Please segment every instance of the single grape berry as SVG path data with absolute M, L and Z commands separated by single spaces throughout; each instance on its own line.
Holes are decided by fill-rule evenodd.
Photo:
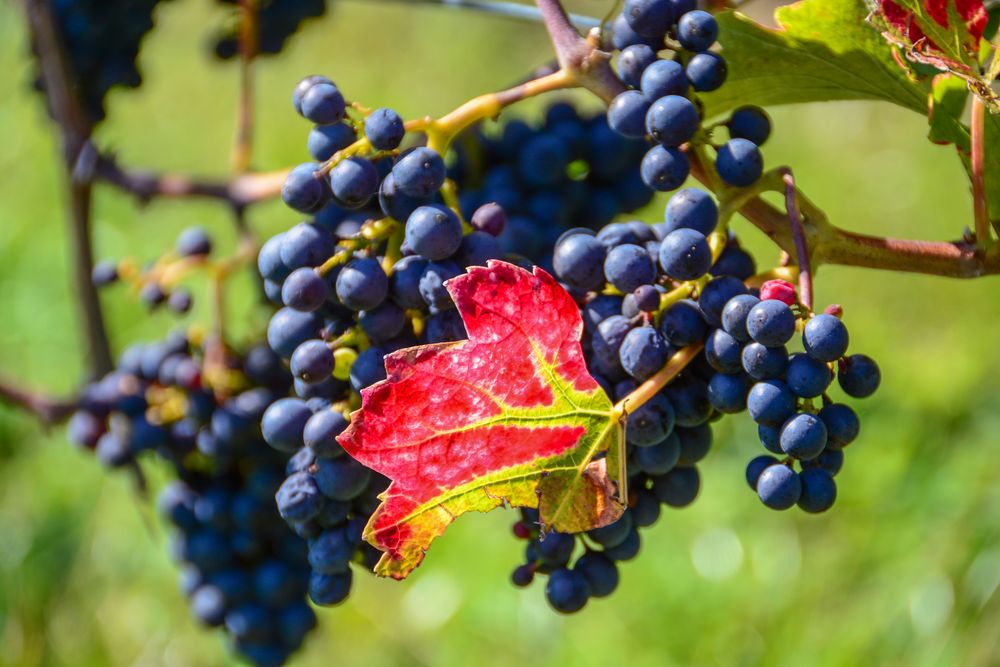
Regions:
M 405 194 L 415 197 L 429 197 L 436 193 L 444 183 L 446 172 L 443 160 L 434 150 L 424 147 L 418 147 L 401 157 L 391 170 L 398 188 Z
M 633 329 L 626 335 L 619 350 L 619 358 L 623 369 L 632 377 L 641 382 L 649 378 L 663 367 L 672 354 L 672 350 L 657 330 L 651 326 L 641 326 Z
M 762 502 L 768 507 L 778 510 L 785 510 L 796 504 L 801 496 L 802 486 L 799 476 L 793 469 L 781 464 L 775 464 L 764 469 L 757 480 L 757 493 Z
M 718 36 L 718 25 L 713 15 L 701 10 L 696 10 L 687 13 L 680 17 L 677 26 L 677 39 L 685 49 L 695 52 L 707 51 L 714 43 Z
M 297 166 L 290 171 L 282 187 L 281 196 L 284 203 L 292 209 L 305 213 L 314 213 L 324 206 L 330 198 L 330 190 L 325 180 L 314 173 L 319 166 L 317 163 L 306 163 Z
M 616 96 L 609 105 L 607 112 L 608 125 L 618 133 L 625 137 L 640 138 L 644 136 L 647 130 L 647 114 L 650 110 L 650 102 L 644 94 L 637 90 L 627 90 Z
M 785 383 L 779 380 L 767 380 L 755 383 L 748 394 L 747 404 L 748 410 L 752 419 L 759 424 L 774 426 L 780 425 L 794 413 L 796 400 L 794 395 Z
M 721 314 L 721 318 L 723 329 L 737 340 L 744 343 L 748 342 L 751 338 L 747 328 L 747 318 L 752 308 L 760 302 L 758 298 L 749 294 L 742 294 L 734 297 L 727 302 Z
M 573 570 L 583 575 L 589 585 L 591 596 L 596 597 L 604 597 L 609 595 L 617 588 L 619 581 L 619 574 L 614 561 L 604 554 L 597 552 L 588 552 L 579 558 L 574 565 Z
M 641 178 L 648 187 L 657 191 L 669 191 L 680 187 L 688 177 L 690 170 L 690 164 L 686 154 L 676 148 L 663 147 L 658 145 L 650 149 L 643 158 L 640 167 Z
M 828 435 L 828 447 L 845 447 L 856 439 L 860 431 L 860 422 L 857 415 L 850 406 L 839 403 L 832 403 L 823 407 L 817 414 L 826 427 Z
M 747 288 L 741 280 L 730 276 L 721 276 L 713 279 L 702 289 L 697 302 L 704 318 L 709 325 L 717 328 L 722 326 L 721 319 L 721 313 L 726 303 L 736 295 L 747 293 Z
M 640 88 L 642 75 L 647 68 L 657 61 L 657 54 L 650 46 L 643 44 L 635 44 L 621 50 L 617 65 L 619 76 L 626 85 L 636 89 Z
M 834 362 L 846 353 L 849 342 L 849 335 L 846 327 L 840 319 L 829 314 L 821 313 L 810 319 L 806 324 L 803 331 L 803 344 L 806 352 L 810 357 L 823 362 Z
M 403 120 L 397 112 L 388 108 L 380 108 L 375 110 L 364 119 L 365 135 L 376 150 L 393 150 L 399 147 L 405 134 L 405 130 Z
M 670 0 L 626 0 L 622 12 L 631 28 L 640 36 L 652 38 L 662 38 L 675 20 Z
M 714 408 L 720 412 L 730 414 L 738 413 L 746 409 L 746 400 L 750 385 L 750 380 L 742 373 L 728 374 L 716 373 L 708 383 L 708 398 Z
M 783 345 L 790 340 L 795 331 L 796 321 L 795 315 L 787 305 L 775 300 L 766 300 L 754 305 L 750 310 L 747 316 L 746 327 L 751 338 L 755 341 L 769 347 L 775 347 Z
M 649 106 L 645 118 L 645 129 L 653 138 L 665 147 L 676 147 L 690 140 L 698 129 L 701 120 L 697 110 L 691 101 L 684 97 L 676 95 L 669 95 L 658 99 Z
M 697 467 L 675 467 L 674 469 L 662 476 L 654 478 L 653 491 L 662 504 L 677 508 L 684 507 L 691 504 L 697 496 L 700 486 L 700 476 Z
M 546 586 L 546 597 L 552 607 L 557 611 L 563 613 L 573 613 L 583 608 L 591 594 L 590 587 L 585 576 L 578 571 L 561 568 L 550 573 Z
M 357 139 L 356 131 L 349 125 L 342 123 L 315 126 L 310 132 L 307 139 L 307 149 L 314 159 L 320 161 L 328 160 L 337 152 L 353 144 Z
M 728 73 L 728 69 L 725 59 L 720 55 L 713 52 L 702 52 L 695 55 L 689 60 L 685 70 L 686 76 L 695 90 L 701 92 L 709 92 L 717 89 L 723 85 Z
M 814 415 L 807 413 L 798 413 L 786 421 L 781 428 L 779 441 L 782 451 L 795 458 L 802 460 L 810 460 L 816 458 L 823 450 L 827 442 L 827 431 L 822 421 Z
M 788 365 L 789 357 L 785 346 L 767 347 L 755 342 L 744 345 L 741 356 L 742 369 L 755 380 L 763 380 L 779 378 L 784 374 Z
M 584 234 L 573 234 L 563 239 L 556 245 L 553 258 L 553 267 L 558 278 L 573 287 L 585 290 L 599 290 L 605 285 L 604 265 L 606 254 L 605 246 L 595 237 Z
M 327 282 L 311 267 L 301 267 L 292 272 L 285 280 L 281 289 L 281 295 L 282 301 L 285 305 L 300 311 L 316 311 L 327 299 Z
M 176 242 L 175 247 L 177 253 L 182 256 L 205 256 L 211 253 L 212 245 L 211 239 L 206 230 L 200 227 L 189 227 L 180 234 Z
M 352 209 L 360 208 L 367 204 L 379 189 L 379 182 L 378 171 L 371 161 L 355 157 L 350 157 L 339 162 L 330 172 L 329 177 L 332 194 L 337 203 L 345 208 Z
M 105 260 L 96 263 L 93 268 L 91 275 L 91 281 L 95 287 L 103 287 L 111 284 L 117 281 L 119 277 L 117 263 Z
M 748 464 L 746 470 L 746 480 L 751 489 L 756 491 L 759 478 L 765 469 L 773 465 L 779 463 L 777 459 L 769 455 L 761 455 L 751 460 Z
M 454 254 L 462 242 L 462 225 L 457 215 L 449 208 L 438 204 L 418 207 L 407 219 L 405 227 L 405 242 L 414 252 L 432 261 L 442 260 Z
M 334 84 L 331 80 L 324 76 L 318 75 L 310 75 L 299 81 L 293 90 L 292 97 L 293 106 L 298 114 L 302 113 L 301 105 L 302 99 L 306 92 L 316 84 L 321 83 Z
M 798 504 L 801 509 L 810 513 L 820 513 L 829 509 L 835 503 L 837 492 L 836 484 L 830 472 L 822 468 L 812 468 L 804 470 L 799 476 L 801 481 L 801 491 Z
M 386 297 L 388 290 L 388 278 L 377 260 L 367 257 L 354 258 L 338 273 L 335 286 L 336 295 L 343 304 L 353 310 L 371 310 L 378 306 Z
M 705 342 L 704 354 L 709 366 L 720 373 L 738 373 L 741 369 L 741 347 L 738 341 L 722 329 L 715 329 L 708 337 Z
M 271 404 L 264 413 L 261 422 L 261 430 L 264 440 L 272 447 L 283 452 L 295 452 L 303 446 L 302 436 L 305 425 L 312 414 L 305 402 L 296 398 L 282 398 Z
M 673 194 L 668 201 L 665 208 L 665 221 L 667 230 L 671 231 L 681 228 L 691 228 L 707 236 L 715 230 L 718 222 L 718 208 L 713 197 L 703 190 L 696 188 L 684 188 Z
M 629 295 L 625 298 L 631 297 L 634 301 L 635 306 L 639 312 L 654 313 L 659 309 L 660 301 L 660 292 L 657 288 L 650 284 L 645 284 L 638 287 Z
M 661 332 L 670 344 L 679 347 L 690 345 L 703 339 L 707 330 L 707 325 L 696 302 L 686 299 L 672 305 L 663 313 L 660 324 Z
M 640 82 L 640 89 L 649 101 L 660 99 L 665 96 L 671 95 L 686 96 L 689 85 L 683 67 L 674 60 L 658 60 L 650 65 L 643 71 Z
M 607 254 L 604 264 L 604 273 L 608 282 L 621 291 L 626 293 L 631 292 L 642 285 L 648 285 L 654 282 L 656 278 L 656 266 L 645 249 L 637 245 L 629 244 L 623 244 L 612 248 Z
M 489 234 L 495 237 L 499 237 L 506 226 L 507 218 L 504 210 L 500 205 L 495 202 L 490 202 L 478 207 L 470 218 L 470 224 L 475 229 Z
M 730 137 L 746 139 L 760 147 L 769 138 L 771 131 L 771 120 L 765 111 L 759 107 L 753 106 L 743 106 L 734 110 L 728 123 Z
M 820 396 L 827 388 L 833 379 L 832 373 L 825 363 L 818 361 L 807 355 L 798 353 L 791 356 L 789 360 L 786 372 L 786 382 L 793 393 L 801 398 L 812 398 Z
M 639 468 L 648 475 L 662 475 L 673 469 L 681 459 L 681 450 L 680 441 L 675 432 L 671 433 L 666 439 L 652 446 L 636 448 L 633 455 Z
M 315 384 L 331 378 L 334 367 L 334 360 L 333 353 L 324 341 L 315 339 L 303 343 L 294 351 L 290 360 L 290 368 L 293 375 L 298 379 L 309 384 Z
M 659 252 L 659 262 L 666 275 L 677 280 L 694 280 L 705 274 L 711 266 L 712 260 L 712 254 L 706 237 L 701 233 L 693 229 L 683 228 L 669 233 L 662 241 Z
M 763 159 L 757 146 L 746 139 L 737 138 L 728 140 L 718 151 L 715 162 L 719 177 L 728 184 L 739 187 L 745 187 L 751 185 L 757 181 L 763 172 Z
M 338 88 L 331 83 L 323 82 L 318 82 L 309 87 L 301 97 L 301 115 L 314 123 L 322 125 L 337 123 L 343 119 L 346 111 L 346 103 Z
M 849 396 L 856 398 L 865 398 L 874 393 L 880 384 L 881 376 L 879 367 L 874 360 L 864 354 L 853 354 L 839 361 L 838 380 L 841 387 Z

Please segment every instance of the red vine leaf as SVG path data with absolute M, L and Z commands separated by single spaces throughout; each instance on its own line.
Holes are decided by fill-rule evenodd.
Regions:
M 366 528 L 365 539 L 384 552 L 374 571 L 401 580 L 419 564 L 431 543 L 457 516 L 470 511 L 486 512 L 502 505 L 539 508 L 543 528 L 573 533 L 611 523 L 622 514 L 625 491 L 622 424 L 608 397 L 587 371 L 580 343 L 583 322 L 571 297 L 549 274 L 537 268 L 532 273 L 504 262 L 490 261 L 487 267 L 476 267 L 446 283 L 469 334 L 468 341 L 427 345 L 401 350 L 386 356 L 387 379 L 362 391 L 362 406 L 338 440 L 351 457 L 393 479 Z
M 914 61 L 930 65 L 942 71 L 949 71 L 971 79 L 978 79 L 978 47 L 988 20 L 983 0 L 879 0 L 872 17 L 882 30 L 886 39 L 901 48 L 905 56 Z

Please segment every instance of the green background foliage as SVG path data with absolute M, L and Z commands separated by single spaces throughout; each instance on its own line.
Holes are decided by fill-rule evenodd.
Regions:
M 1000 474 L 1000 361 L 996 279 L 968 282 L 825 266 L 817 278 L 817 303 L 843 303 L 855 348 L 881 360 L 885 380 L 878 396 L 859 404 L 864 434 L 848 451 L 836 508 L 819 517 L 765 510 L 744 485 L 743 465 L 760 451 L 747 417 L 725 419 L 716 430 L 716 446 L 702 466 L 704 490 L 692 508 L 669 512 L 644 533 L 641 556 L 622 567 L 622 586 L 610 599 L 594 601 L 576 617 L 560 617 L 548 609 L 539 586 L 517 591 L 506 580 L 522 548 L 510 535 L 511 512 L 467 517 L 451 528 L 422 567 L 403 584 L 359 575 L 348 603 L 320 613 L 321 627 L 292 664 L 389 666 L 630 665 L 995 665 L 1000 614 Z M 31 418 L 0 406 L 0 665 L 93 667 L 138 665 L 198 667 L 230 663 L 219 635 L 199 630 L 185 609 L 166 550 L 166 534 L 124 475 L 106 475 L 91 456 L 68 447 L 61 428 L 43 432 Z M 298 77 L 316 70 L 334 77 L 351 96 L 371 105 L 392 105 L 408 116 L 443 112 L 476 93 L 503 86 L 550 57 L 543 31 L 535 26 L 435 9 L 389 7 L 349 2 L 294 41 L 287 57 L 260 63 L 257 167 L 272 168 L 304 160 L 307 125 L 292 113 L 287 96 Z M 0 4 L 0 137 L 0 371 L 27 385 L 65 394 L 82 375 L 82 345 L 69 278 L 56 147 L 40 100 L 27 89 L 31 69 L 20 18 L 11 2 Z M 767 165 L 793 164 L 800 184 L 837 225 L 868 233 L 929 238 L 954 238 L 972 221 L 967 179 L 953 149 L 928 143 L 926 118 L 885 102 L 845 102 L 775 107 L 776 133 L 765 149 Z M 114 94 L 98 144 L 116 149 L 126 163 L 209 173 L 224 173 L 234 125 L 235 67 L 205 58 L 207 2 L 176 0 L 163 6 L 141 62 L 148 83 L 141 91 Z M 95 217 L 97 246 L 101 255 L 151 258 L 170 245 L 180 229 L 195 222 L 216 231 L 222 246 L 232 240 L 226 212 L 213 203 L 156 202 L 143 211 L 121 193 L 97 187 Z M 116 350 L 133 339 L 156 336 L 173 324 L 168 314 L 146 315 L 119 287 L 104 296 Z M 248 336 L 263 324 L 246 278 L 228 313 L 238 335 Z M 252 211 L 254 228 L 266 235 L 295 223 L 295 217 L 276 203 Z M 764 267 L 777 253 L 745 221 L 735 225 Z M 583 0 L 573 7 L 597 15 L 606 3 Z M 537 116 L 542 105 L 532 101 L 514 113 Z M 655 221 L 663 203 L 659 198 L 641 217 Z M 150 466 L 154 487 L 163 473 Z

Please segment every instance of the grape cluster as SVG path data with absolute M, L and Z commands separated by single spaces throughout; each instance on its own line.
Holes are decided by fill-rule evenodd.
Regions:
M 493 203 L 477 208 L 468 226 L 439 197 L 447 172 L 440 154 L 424 146 L 400 150 L 406 130 L 397 112 L 383 108 L 353 118 L 338 88 L 325 77 L 308 77 L 297 86 L 292 99 L 297 112 L 315 124 L 306 145 L 316 160 L 325 160 L 352 146 L 355 153 L 336 162 L 326 176 L 318 163 L 306 163 L 290 172 L 282 196 L 290 207 L 315 216 L 267 240 L 258 255 L 258 266 L 268 297 L 280 308 L 271 319 L 267 334 L 270 348 L 288 362 L 294 381 L 293 396 L 280 398 L 267 408 L 262 420 L 263 437 L 273 448 L 292 456 L 287 477 L 276 496 L 280 513 L 298 533 L 309 540 L 309 559 L 313 574 L 312 598 L 319 604 L 336 604 L 346 596 L 350 580 L 349 564 L 354 558 L 373 565 L 378 552 L 361 540 L 362 529 L 389 481 L 347 456 L 335 439 L 347 426 L 346 413 L 357 404 L 360 391 L 385 377 L 384 356 L 390 352 L 422 343 L 460 340 L 467 334 L 443 282 L 502 254 L 497 239 L 507 224 L 504 211 Z
M 290 37 L 298 31 L 303 23 L 310 19 L 322 17 L 326 11 L 327 0 L 259 0 L 256 11 L 257 37 L 256 53 L 272 55 L 280 53 Z M 239 54 L 238 30 L 239 20 L 233 20 L 213 38 L 215 55 L 221 59 L 230 59 Z M 222 4 L 232 7 L 239 4 L 238 0 L 217 0 Z
M 807 513 L 823 512 L 834 504 L 837 489 L 833 478 L 843 465 L 843 449 L 856 439 L 861 426 L 857 415 L 848 405 L 833 401 L 827 393 L 835 375 L 843 392 L 853 398 L 864 398 L 874 393 L 880 382 L 880 369 L 870 357 L 860 354 L 846 355 L 849 339 L 848 330 L 839 317 L 829 312 L 812 315 L 797 303 L 793 285 L 780 280 L 763 283 L 758 295 L 732 284 L 729 299 L 721 310 L 719 326 L 712 329 L 705 343 L 704 357 L 715 372 L 708 382 L 709 398 L 714 408 L 721 413 L 738 413 L 746 409 L 757 424 L 759 440 L 766 449 L 784 460 L 766 454 L 753 459 L 746 469 L 747 482 L 766 506 L 783 511 L 796 504 Z M 786 346 L 799 330 L 804 351 L 790 354 Z M 798 462 L 800 473 L 793 469 Z
M 619 401 L 658 371 L 684 347 L 701 344 L 707 332 L 713 281 L 731 281 L 739 285 L 754 272 L 754 260 L 732 240 L 713 264 L 713 254 L 706 236 L 714 233 L 719 217 L 714 199 L 698 189 L 684 189 L 674 195 L 666 206 L 666 221 L 652 226 L 641 222 L 611 223 L 596 233 L 582 228 L 569 231 L 556 244 L 553 260 L 556 275 L 579 302 L 585 330 L 583 346 L 590 372 L 610 396 Z M 708 372 L 703 364 L 693 363 L 651 399 L 629 415 L 625 436 L 630 492 L 624 516 L 614 524 L 588 532 L 582 540 L 586 551 L 570 566 L 577 539 L 553 533 L 529 543 L 525 563 L 514 572 L 514 582 L 526 586 L 536 573 L 550 574 L 545 593 L 553 607 L 564 613 L 580 610 L 588 598 L 611 594 L 617 583 L 616 562 L 635 558 L 640 548 L 639 529 L 656 523 L 663 505 L 679 508 L 692 503 L 701 487 L 697 464 L 707 455 L 713 439 L 709 422 L 716 414 L 709 397 Z M 677 298 L 668 288 L 702 279 L 701 300 Z M 538 519 L 529 511 L 514 530 L 523 537 L 537 538 L 532 524 Z M 710 272 L 718 277 L 710 282 L 701 277 Z
M 151 311 L 165 305 L 176 314 L 188 313 L 193 304 L 193 296 L 189 290 L 176 284 L 190 271 L 207 264 L 213 247 L 212 240 L 202 227 L 190 227 L 181 232 L 176 242 L 174 251 L 167 254 L 158 261 L 139 269 L 129 261 L 102 260 L 94 264 L 91 277 L 93 284 L 101 289 L 120 281 L 128 282 L 136 290 L 139 300 Z
M 306 600 L 308 563 L 306 543 L 285 525 L 274 506 L 274 497 L 285 474 L 287 458 L 264 444 L 259 424 L 266 407 L 288 392 L 291 380 L 279 357 L 263 344 L 251 348 L 240 357 L 211 339 L 200 340 L 176 331 L 161 341 L 132 345 L 123 352 L 115 370 L 85 388 L 80 408 L 71 418 L 67 429 L 71 441 L 94 452 L 101 463 L 112 468 L 137 467 L 144 452 L 170 463 L 177 479 L 161 493 L 160 507 L 176 529 L 170 549 L 182 567 L 181 587 L 190 600 L 193 615 L 210 627 L 223 626 L 236 652 L 258 666 L 281 665 L 315 625 L 315 617 Z
M 66 63 L 76 91 L 90 120 L 94 122 L 103 120 L 105 113 L 105 97 L 111 88 L 119 85 L 135 89 L 141 84 L 141 76 L 136 63 L 142 39 L 154 26 L 153 14 L 159 0 L 54 0 L 50 4 L 55 26 L 66 54 Z M 40 75 L 35 82 L 35 87 L 44 92 L 44 85 Z M 37 53 L 39 46 L 33 43 L 33 50 Z
M 726 81 L 727 67 L 724 57 L 710 50 L 718 37 L 718 25 L 712 14 L 696 9 L 694 0 L 628 0 L 612 25 L 612 47 L 620 52 L 617 62 L 618 75 L 629 89 L 619 94 L 610 104 L 607 113 L 609 125 L 622 136 L 638 138 L 648 137 L 655 145 L 646 152 L 641 164 L 642 179 L 651 190 L 670 191 L 681 186 L 690 173 L 690 161 L 682 146 L 691 141 L 701 141 L 702 104 L 692 93 L 716 91 Z M 715 170 L 726 184 L 741 187 L 753 185 L 763 173 L 763 159 L 758 147 L 768 138 L 771 130 L 769 118 L 757 107 L 743 107 L 733 112 L 727 124 L 731 138 L 716 149 Z M 669 57 L 660 57 L 665 47 L 670 50 Z
M 481 127 L 466 133 L 455 143 L 456 160 L 448 171 L 460 188 L 460 208 L 467 217 L 483 204 L 494 202 L 501 206 L 509 218 L 506 230 L 499 237 L 502 251 L 521 254 L 535 261 L 544 261 L 561 233 L 575 225 L 598 229 L 618 215 L 639 209 L 651 201 L 653 194 L 644 184 L 639 173 L 639 162 L 647 147 L 642 140 L 622 136 L 610 129 L 604 114 L 583 115 L 568 103 L 558 102 L 546 109 L 544 121 L 534 126 L 517 119 L 507 122 L 499 133 L 488 134 Z

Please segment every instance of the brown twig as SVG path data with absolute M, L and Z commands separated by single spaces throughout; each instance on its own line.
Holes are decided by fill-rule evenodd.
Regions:
M 809 252 L 801 215 L 798 208 L 795 182 L 794 177 L 790 168 L 781 168 L 782 180 L 785 186 L 785 204 L 795 247 L 799 274 L 799 290 L 802 303 L 811 311 L 813 306 L 813 291 Z
M 242 174 L 230 180 L 219 180 L 203 179 L 184 174 L 159 174 L 143 170 L 122 168 L 113 156 L 102 155 L 97 157 L 93 172 L 93 177 L 128 192 L 144 203 L 160 197 L 167 198 L 201 197 L 221 200 L 238 209 L 279 196 L 282 185 L 289 170 Z
M 599 31 L 592 34 L 591 39 L 584 39 L 573 26 L 567 13 L 559 0 L 536 0 L 536 4 L 541 14 L 543 22 L 548 32 L 562 69 L 572 74 L 578 85 L 589 90 L 608 103 L 617 95 L 627 89 L 610 67 L 610 55 L 600 49 Z
M 93 255 L 90 234 L 91 204 L 91 188 L 89 183 L 74 182 L 73 171 L 79 155 L 89 138 L 92 128 L 89 120 L 74 92 L 69 68 L 49 5 L 45 0 L 25 0 L 25 8 L 32 39 L 37 53 L 50 114 L 61 132 L 66 187 L 69 200 L 70 239 L 73 257 L 72 279 L 77 292 L 88 343 L 90 372 L 95 376 L 102 375 L 113 367 L 110 346 L 98 296 L 90 277 L 93 264 Z
M 984 136 L 985 112 L 985 105 L 982 99 L 977 95 L 972 95 L 971 122 L 971 172 L 973 195 L 975 234 L 977 245 L 984 250 L 990 247 L 992 241 L 985 183 L 985 141 Z
M 44 425 L 52 425 L 63 421 L 71 415 L 77 407 L 78 403 L 77 399 L 56 399 L 40 393 L 19 388 L 18 383 L 8 378 L 0 377 L 0 400 L 32 413 Z
M 252 0 L 239 0 L 239 26 L 238 37 L 240 61 L 240 86 L 237 113 L 237 128 L 233 147 L 231 164 L 234 173 L 242 174 L 248 171 L 252 158 L 254 119 L 253 94 L 253 62 L 257 53 L 259 31 L 257 17 L 256 2 Z
M 833 264 L 961 278 L 971 278 L 1000 273 L 1000 246 L 995 245 L 987 252 L 980 252 L 975 245 L 964 241 L 942 242 L 877 237 L 845 231 L 831 224 L 824 213 L 796 189 L 797 202 L 804 215 L 803 228 L 807 245 L 811 250 L 810 264 L 814 273 L 821 264 Z M 791 254 L 797 252 L 787 213 L 754 196 L 740 206 L 739 212 L 773 241 L 781 249 Z M 703 183 L 708 178 L 706 169 L 697 155 L 689 152 L 692 174 Z

